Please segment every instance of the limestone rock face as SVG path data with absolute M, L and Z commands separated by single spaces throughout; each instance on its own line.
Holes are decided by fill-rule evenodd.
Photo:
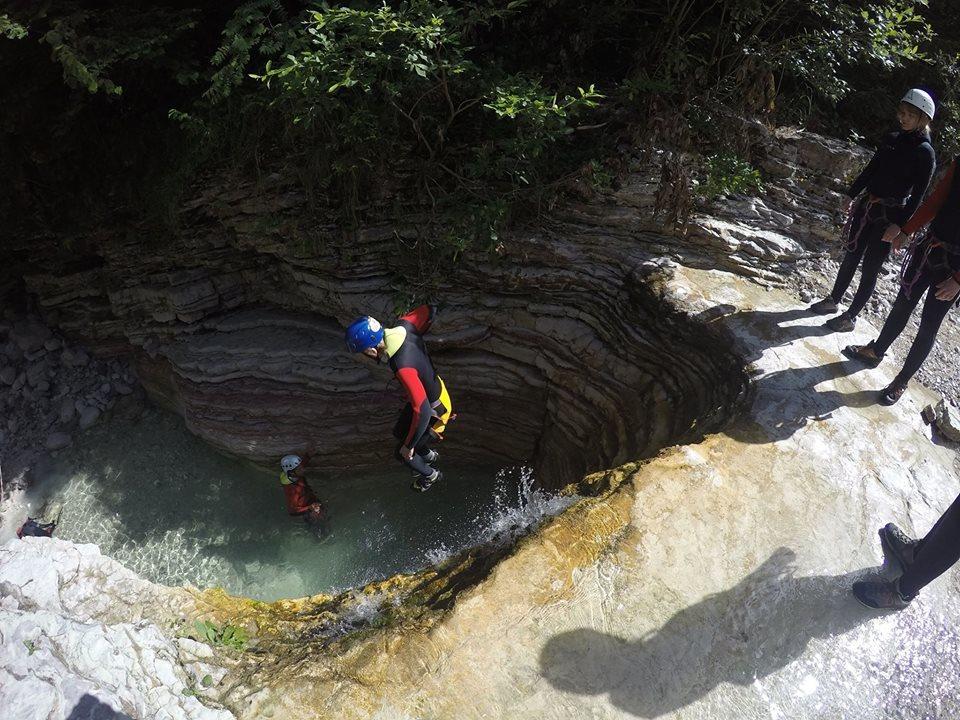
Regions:
M 516 231 L 496 254 L 468 253 L 449 277 L 422 277 L 442 306 L 429 344 L 435 363 L 450 388 L 459 418 L 448 434 L 447 453 L 470 459 L 533 463 L 545 484 L 558 487 L 586 472 L 654 453 L 666 443 L 683 441 L 715 427 L 744 389 L 736 360 L 701 327 L 661 304 L 654 280 L 669 257 L 694 267 L 725 269 L 774 284 L 834 228 L 840 177 L 864 158 L 844 145 L 814 135 L 748 126 L 757 159 L 782 170 L 763 199 L 728 198 L 699 208 L 686 226 L 669 230 L 654 214 L 659 155 L 632 161 L 618 191 L 586 192 L 582 202 L 569 202 L 529 230 Z M 387 371 L 345 353 L 340 329 L 355 316 L 370 313 L 389 324 L 402 303 L 395 294 L 397 276 L 421 277 L 416 258 L 434 251 L 415 229 L 423 223 L 415 207 L 396 217 L 384 209 L 354 236 L 343 238 L 334 222 L 307 214 L 305 198 L 288 175 L 276 171 L 259 185 L 208 181 L 199 195 L 185 204 L 177 237 L 151 238 L 121 228 L 74 240 L 70 254 L 63 254 L 54 238 L 29 238 L 29 250 L 46 258 L 43 270 L 27 271 L 27 285 L 54 324 L 103 355 L 130 354 L 140 380 L 153 396 L 182 414 L 193 432 L 225 450 L 266 464 L 311 442 L 317 446 L 319 463 L 335 469 L 393 462 L 390 429 L 403 400 Z M 23 334 L 31 347 L 44 339 Z
M 234 717 L 229 711 L 204 706 L 190 688 L 202 685 L 191 646 L 174 641 L 159 628 L 186 611 L 197 613 L 192 596 L 184 590 L 159 587 L 143 580 L 100 553 L 94 545 L 74 545 L 59 540 L 33 537 L 0 546 L 0 706 L 17 718 L 101 717 L 106 718 L 162 718 L 172 720 L 228 720 Z
M 697 444 L 670 447 L 648 461 L 631 463 L 583 478 L 583 497 L 511 548 L 475 550 L 411 577 L 399 576 L 342 596 L 254 603 L 212 592 L 201 594 L 144 583 L 89 547 L 36 538 L 0 547 L 0 695 L 48 713 L 51 702 L 100 702 L 133 717 L 287 718 L 291 720 L 394 718 L 768 718 L 773 704 L 782 718 L 956 717 L 960 605 L 953 570 L 899 614 L 879 614 L 859 606 L 848 592 L 854 579 L 884 570 L 875 529 L 892 520 L 916 538 L 923 535 L 960 491 L 951 450 L 932 444 L 920 414 L 931 394 L 913 386 L 894 407 L 879 406 L 875 397 L 898 368 L 865 369 L 841 359 L 835 337 L 812 331 L 809 316 L 788 296 L 732 274 L 679 267 L 658 281 L 663 300 L 712 326 L 752 368 L 751 402 L 736 421 Z M 255 629 L 257 647 L 228 662 L 221 652 L 172 636 L 169 619 L 206 613 Z M 216 687 L 196 698 L 181 694 L 206 672 Z M 875 329 L 859 325 L 851 341 L 864 341 Z

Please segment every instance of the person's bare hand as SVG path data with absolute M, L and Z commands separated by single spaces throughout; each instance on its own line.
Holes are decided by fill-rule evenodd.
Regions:
M 936 298 L 942 301 L 946 301 L 954 299 L 960 291 L 960 285 L 954 277 L 950 277 L 945 280 L 937 284 Z
M 412 460 L 414 454 L 414 450 L 403 445 L 400 450 L 401 456 L 404 460 Z

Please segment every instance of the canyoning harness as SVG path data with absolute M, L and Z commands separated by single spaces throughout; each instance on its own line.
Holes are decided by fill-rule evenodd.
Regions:
M 892 209 L 902 210 L 906 204 L 906 199 L 886 198 L 877 197 L 871 194 L 866 194 L 856 201 L 849 214 L 845 223 L 842 235 L 845 239 L 845 248 L 847 252 L 855 252 L 858 248 L 860 240 L 867 226 L 882 223 L 883 230 L 895 221 L 889 217 L 888 211 Z
M 906 296 L 910 299 L 917 283 L 924 273 L 929 274 L 934 282 L 939 282 L 954 275 L 954 266 L 960 266 L 960 247 L 940 241 L 929 226 L 917 234 L 908 247 L 900 271 L 900 284 Z M 960 292 L 954 300 L 960 306 Z M 954 258 L 954 264 L 949 261 Z

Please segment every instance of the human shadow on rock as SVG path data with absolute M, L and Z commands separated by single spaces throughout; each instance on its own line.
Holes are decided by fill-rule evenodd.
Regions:
M 722 319 L 729 328 L 743 328 L 753 337 L 763 341 L 757 349 L 746 353 L 745 361 L 749 363 L 757 360 L 764 349 L 786 346 L 793 341 L 807 337 L 822 337 L 834 333 L 823 324 L 825 318 L 813 314 L 803 308 L 773 311 L 763 310 L 738 310 L 733 304 L 722 304 L 707 309 L 693 316 L 694 320 L 708 325 Z M 782 325 L 781 323 L 790 322 L 805 318 L 811 320 L 810 324 L 796 325 Z
M 839 379 L 864 369 L 863 364 L 850 360 L 841 360 L 818 366 L 787 368 L 760 376 L 753 381 L 754 405 L 755 411 L 748 417 L 742 418 L 724 429 L 725 434 L 742 442 L 762 444 L 787 439 L 811 422 L 830 420 L 833 412 L 843 407 L 864 408 L 876 405 L 879 399 L 878 390 L 862 390 L 846 393 L 831 389 L 820 390 L 815 387 L 822 383 Z
M 608 695 L 612 704 L 638 717 L 653 718 L 690 705 L 723 682 L 745 686 L 778 670 L 800 657 L 812 639 L 842 634 L 876 616 L 859 605 L 850 593 L 851 583 L 865 571 L 837 576 L 794 577 L 791 565 L 795 557 L 792 551 L 782 548 L 735 587 L 708 597 L 676 614 L 658 630 L 634 641 L 584 627 L 552 637 L 540 653 L 540 671 L 551 685 L 565 692 L 586 695 Z
M 93 695 L 88 694 L 84 694 L 71 711 L 65 720 L 132 720 L 129 715 L 116 711 L 109 705 L 101 701 Z

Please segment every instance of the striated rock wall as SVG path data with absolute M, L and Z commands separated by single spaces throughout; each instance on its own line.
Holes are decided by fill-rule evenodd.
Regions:
M 417 207 L 378 213 L 378 220 L 346 238 L 334 223 L 308 214 L 303 195 L 283 172 L 272 173 L 256 185 L 211 178 L 199 195 L 183 207 L 179 234 L 156 236 L 145 230 L 104 230 L 94 236 L 71 238 L 67 252 L 58 238 L 30 238 L 31 252 L 48 260 L 26 272 L 25 282 L 50 321 L 103 354 L 131 354 L 142 385 L 155 397 L 181 413 L 192 431 L 227 451 L 267 464 L 286 452 L 315 443 L 321 465 L 336 470 L 392 461 L 389 432 L 402 400 L 388 373 L 342 351 L 341 327 L 354 316 L 368 312 L 389 323 L 413 285 L 440 299 L 441 311 L 430 346 L 436 365 L 449 384 L 459 416 L 448 437 L 447 450 L 460 457 L 534 463 L 540 478 L 556 487 L 594 470 L 653 452 L 716 427 L 745 387 L 736 359 L 715 336 L 659 301 L 655 282 L 667 257 L 691 266 L 724 268 L 774 283 L 830 229 L 839 175 L 858 161 L 857 152 L 809 134 L 768 131 L 760 125 L 748 127 L 765 170 L 780 178 L 763 199 L 724 199 L 694 215 L 687 227 L 668 233 L 652 212 L 659 174 L 656 153 L 629 161 L 625 179 L 616 191 L 583 190 L 581 201 L 571 201 L 529 230 L 516 231 L 495 254 L 466 254 L 454 270 L 441 271 Z

